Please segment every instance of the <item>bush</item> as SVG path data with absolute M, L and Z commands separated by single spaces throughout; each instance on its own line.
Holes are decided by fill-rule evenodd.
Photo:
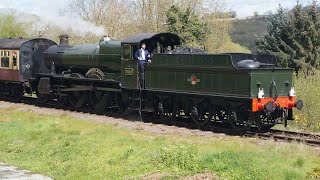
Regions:
M 296 78 L 295 85 L 295 89 L 297 94 L 297 98 L 302 99 L 304 103 L 304 107 L 301 111 L 297 110 L 295 110 L 295 121 L 298 127 L 302 128 L 309 131 L 320 131 L 320 119 L 319 121 L 320 113 L 320 71 L 315 71 L 314 75 L 305 77 L 303 72 L 299 73 L 297 77 Z
M 161 148 L 158 158 L 158 162 L 164 167 L 162 168 L 168 168 L 172 171 L 178 172 L 185 171 L 192 171 L 194 172 L 200 170 L 200 162 L 199 153 L 196 147 L 188 145 L 179 144 L 177 145 L 171 145 Z

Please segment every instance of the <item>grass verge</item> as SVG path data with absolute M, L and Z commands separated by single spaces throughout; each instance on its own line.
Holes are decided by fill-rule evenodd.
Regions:
M 58 179 L 141 179 L 151 174 L 165 174 L 166 178 L 184 177 L 200 173 L 211 173 L 227 179 L 302 179 L 316 177 L 320 166 L 319 150 L 307 146 L 295 144 L 275 143 L 271 141 L 261 141 L 254 139 L 243 139 L 236 137 L 217 136 L 217 138 L 208 137 L 154 134 L 130 130 L 118 127 L 75 119 L 67 115 L 56 116 L 52 115 L 39 115 L 28 111 L 24 112 L 5 109 L 0 109 L 0 161 L 52 177 Z

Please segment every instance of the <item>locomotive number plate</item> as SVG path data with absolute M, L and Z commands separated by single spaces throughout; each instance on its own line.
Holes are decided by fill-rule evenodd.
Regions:
M 126 68 L 125 71 L 125 75 L 128 76 L 132 76 L 134 71 L 134 69 L 132 68 Z

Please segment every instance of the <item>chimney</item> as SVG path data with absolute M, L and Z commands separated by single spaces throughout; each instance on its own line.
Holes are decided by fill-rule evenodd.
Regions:
M 60 38 L 60 42 L 59 46 L 65 46 L 69 45 L 68 37 L 70 37 L 66 34 L 62 34 L 58 37 Z

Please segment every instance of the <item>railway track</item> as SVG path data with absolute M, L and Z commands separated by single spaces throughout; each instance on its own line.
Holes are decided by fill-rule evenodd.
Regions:
M 221 133 L 232 136 L 238 136 L 246 138 L 257 138 L 265 140 L 272 140 L 280 142 L 292 142 L 305 144 L 313 146 L 320 147 L 320 134 L 315 134 L 303 132 L 299 132 L 280 130 L 275 130 L 271 129 L 270 131 L 266 132 L 258 132 L 257 130 L 253 129 L 249 131 L 236 131 L 227 124 L 219 123 L 215 123 L 213 122 L 205 126 L 201 126 L 193 123 L 190 118 L 184 117 L 178 117 L 180 118 L 175 120 L 165 121 L 161 120 L 153 115 L 148 113 L 143 119 L 143 121 L 156 124 L 164 124 L 162 125 L 181 127 L 189 129 L 196 129 L 207 132 L 217 133 Z M 53 108 L 58 109 L 65 110 L 67 109 L 62 107 L 62 106 L 55 103 L 44 104 L 38 103 L 37 98 L 29 97 L 24 97 L 21 103 L 32 105 L 49 108 Z M 118 113 L 107 112 L 97 115 L 105 115 L 114 117 L 118 118 L 125 118 Z M 87 109 L 81 109 L 79 110 L 70 110 L 72 111 L 76 111 L 94 114 L 97 114 Z
M 203 131 L 209 131 L 215 133 L 223 133 L 227 135 L 236 136 L 240 136 L 246 138 L 246 137 L 253 138 L 257 138 L 265 140 L 273 140 L 279 142 L 301 143 L 313 146 L 320 147 L 320 135 L 309 133 L 303 132 L 299 132 L 280 130 L 274 130 L 272 129 L 268 132 L 258 132 L 254 129 L 251 131 L 235 131 L 231 128 L 227 126 L 221 126 L 220 122 L 215 125 L 213 124 L 203 127 L 190 123 L 186 122 L 182 122 L 178 121 L 180 122 L 163 123 L 163 124 L 170 125 L 174 125 L 180 127 L 184 127 L 194 129 L 199 129 Z
M 256 138 L 268 140 L 271 139 L 275 141 L 286 142 L 293 142 L 306 144 L 314 146 L 320 147 L 320 135 L 310 133 L 300 132 L 287 131 L 279 130 L 272 130 L 269 132 L 262 133 L 258 132 L 245 132 L 244 135 L 246 137 L 254 137 Z

